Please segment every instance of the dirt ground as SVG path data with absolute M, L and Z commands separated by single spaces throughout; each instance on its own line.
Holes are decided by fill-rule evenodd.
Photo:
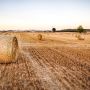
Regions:
M 32 32 L 34 33 L 24 32 L 20 32 L 16 33 L 12 32 L 9 32 L 5 33 L 0 33 L 1 34 L 9 35 L 13 35 L 17 37 L 18 38 L 19 46 L 19 54 L 17 62 L 9 64 L 0 64 L 0 90 L 90 90 L 90 33 L 88 33 L 82 36 L 86 39 L 84 40 L 77 40 L 76 36 L 75 38 L 76 33 L 62 33 L 64 32 L 56 33 L 41 33 L 43 37 L 44 38 L 40 41 L 37 37 L 38 33 Z

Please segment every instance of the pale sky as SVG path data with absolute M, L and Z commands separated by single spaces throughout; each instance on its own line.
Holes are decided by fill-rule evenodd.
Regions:
M 40 30 L 49 30 L 53 27 L 60 30 L 61 29 L 72 28 L 76 28 L 80 25 L 81 25 L 85 28 L 90 28 L 90 0 L 0 0 L 0 30 L 13 30 L 17 29 L 22 30 L 29 29 L 29 30 L 33 29 Z

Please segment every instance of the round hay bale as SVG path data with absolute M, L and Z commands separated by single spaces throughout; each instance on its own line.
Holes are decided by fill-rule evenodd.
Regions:
M 37 38 L 38 36 L 38 40 L 42 40 L 42 34 L 38 34 Z
M 81 34 L 76 34 L 75 37 L 79 40 L 84 40 L 85 39 L 83 35 Z
M 4 35 L 0 35 L 0 63 L 8 63 L 15 62 L 17 60 L 18 52 L 18 42 L 16 37 Z

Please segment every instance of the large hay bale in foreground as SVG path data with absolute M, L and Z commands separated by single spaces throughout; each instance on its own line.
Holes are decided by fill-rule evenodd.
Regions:
M 0 63 L 6 63 L 15 62 L 17 60 L 18 52 L 18 42 L 16 37 L 9 36 L 5 35 L 0 35 Z

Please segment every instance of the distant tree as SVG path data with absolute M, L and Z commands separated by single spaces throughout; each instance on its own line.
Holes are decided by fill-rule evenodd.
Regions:
M 56 32 L 56 28 L 52 28 L 52 32 Z
M 81 24 L 77 29 L 77 32 L 82 33 L 82 32 L 86 32 L 86 31 L 82 26 Z

